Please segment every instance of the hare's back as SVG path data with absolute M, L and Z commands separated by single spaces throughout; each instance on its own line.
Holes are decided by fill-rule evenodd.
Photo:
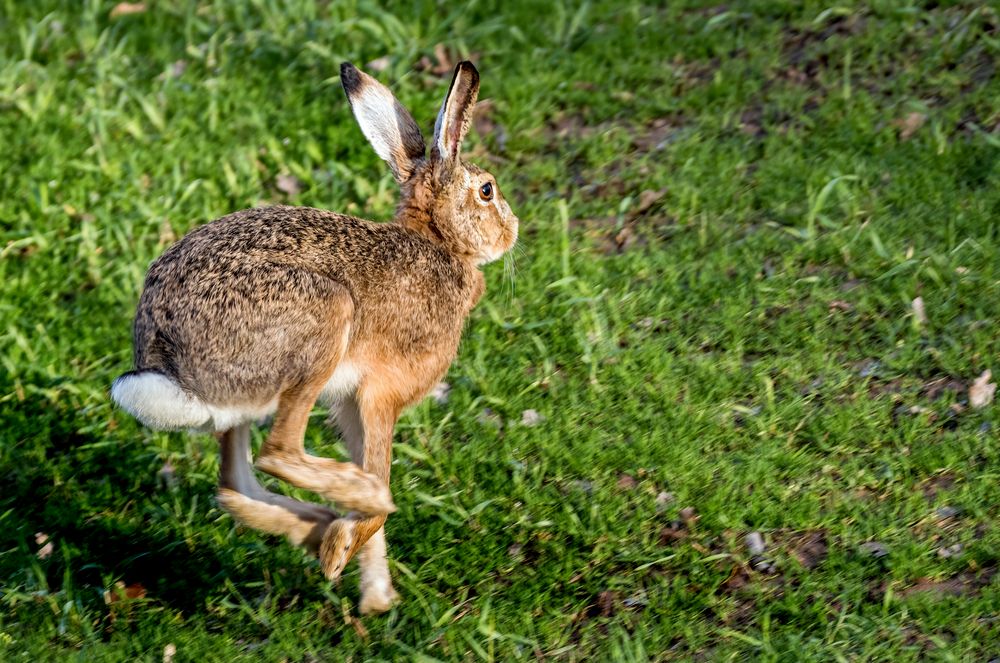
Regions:
M 348 289 L 337 279 L 300 265 L 291 249 L 278 250 L 282 241 L 268 232 L 270 224 L 256 224 L 252 218 L 244 227 L 225 227 L 231 223 L 230 216 L 196 230 L 168 250 L 150 268 L 136 314 L 134 329 L 135 369 L 154 370 L 172 377 L 182 388 L 213 404 L 271 398 L 274 386 L 308 373 L 315 365 L 325 337 L 341 334 L 340 326 L 353 315 L 353 299 Z

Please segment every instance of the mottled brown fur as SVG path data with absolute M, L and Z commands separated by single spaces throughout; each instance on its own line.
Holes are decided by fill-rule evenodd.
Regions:
M 483 291 L 482 273 L 473 265 L 417 231 L 394 224 L 375 223 L 316 209 L 278 206 L 243 210 L 196 229 L 168 249 L 149 269 L 134 326 L 134 354 L 136 370 L 157 370 L 175 378 L 183 388 L 210 403 L 220 405 L 269 400 L 286 387 L 296 386 L 311 377 L 321 354 L 341 328 L 331 328 L 327 319 L 332 300 L 348 302 L 353 309 L 350 341 L 346 356 L 369 358 L 396 368 L 421 366 L 434 380 L 446 370 L 456 352 L 465 318 Z M 425 394 L 411 392 L 404 396 L 407 405 Z

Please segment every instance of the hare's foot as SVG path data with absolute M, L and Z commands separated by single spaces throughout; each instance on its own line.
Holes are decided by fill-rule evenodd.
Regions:
M 332 522 L 326 530 L 319 548 L 319 558 L 324 575 L 330 580 L 337 582 L 351 557 L 355 539 L 354 534 L 355 527 L 358 521 L 352 518 L 338 518 Z
M 374 475 L 363 471 L 357 465 L 304 454 L 290 454 L 274 452 L 259 457 L 256 463 L 257 468 L 296 486 L 319 494 L 335 502 L 345 509 L 371 515 L 379 515 L 393 513 L 396 509 L 387 484 Z
M 331 522 L 335 520 L 337 514 L 320 505 L 303 502 L 265 491 L 246 494 L 227 488 L 220 488 L 217 497 L 218 504 L 239 521 L 246 525 L 265 532 L 286 536 L 295 545 L 300 545 L 313 554 L 318 553 L 323 537 Z
M 394 606 L 400 602 L 401 598 L 391 584 L 387 584 L 384 589 L 378 590 L 373 588 L 362 591 L 361 599 L 359 608 L 361 615 L 374 615 L 383 613 L 388 611 Z
M 394 605 L 399 602 L 400 598 L 392 585 L 387 562 L 384 528 L 380 528 L 361 548 L 359 554 L 361 602 L 359 607 L 361 613 L 365 615 L 386 612 Z

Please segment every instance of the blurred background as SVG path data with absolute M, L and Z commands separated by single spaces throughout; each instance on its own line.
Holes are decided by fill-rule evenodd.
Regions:
M 979 2 L 556 2 L 174 1 L 0 3 L 0 656 L 5 660 L 667 660 L 986 660 L 1000 655 L 997 407 L 992 398 L 998 362 L 1000 165 L 1000 14 Z M 489 292 L 471 317 L 459 357 L 436 394 L 404 416 L 397 430 L 392 487 L 399 510 L 387 523 L 392 573 L 405 602 L 385 617 L 356 619 L 357 571 L 333 587 L 298 549 L 236 526 L 213 502 L 219 455 L 212 437 L 150 432 L 110 406 L 109 382 L 131 365 L 130 325 L 147 264 L 192 227 L 239 208 L 274 203 L 309 205 L 380 219 L 391 219 L 397 188 L 353 121 L 337 77 L 339 62 L 349 59 L 390 85 L 428 133 L 457 60 L 474 60 L 483 84 L 466 157 L 491 170 L 522 224 L 514 260 L 485 267 Z M 346 455 L 318 410 L 306 442 L 317 454 Z

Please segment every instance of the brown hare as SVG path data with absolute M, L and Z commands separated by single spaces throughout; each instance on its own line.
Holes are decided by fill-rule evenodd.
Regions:
M 341 65 L 341 80 L 356 119 L 378 155 L 388 163 L 402 191 L 394 222 L 382 224 L 312 208 L 278 206 L 242 210 L 192 230 L 149 267 L 134 324 L 134 369 L 118 378 L 110 389 L 113 400 L 147 426 L 165 430 L 191 429 L 217 432 L 221 446 L 220 505 L 245 525 L 284 536 L 319 556 L 325 575 L 337 580 L 350 558 L 359 553 L 362 614 L 387 611 L 397 599 L 388 572 L 383 524 L 394 507 L 388 488 L 393 428 L 402 410 L 424 397 L 446 371 L 455 356 L 465 320 L 485 290 L 480 266 L 501 256 L 517 241 L 518 222 L 490 174 L 460 159 L 460 150 L 478 94 L 479 74 L 470 62 L 459 63 L 436 121 L 429 157 L 418 125 L 387 88 L 349 63 Z M 340 462 L 307 454 L 302 446 L 308 418 L 317 399 L 329 405 L 354 463 Z M 255 467 L 339 504 L 349 512 L 339 516 L 329 508 L 269 492 L 258 483 L 252 465 L 249 424 L 272 414 L 274 420 Z

